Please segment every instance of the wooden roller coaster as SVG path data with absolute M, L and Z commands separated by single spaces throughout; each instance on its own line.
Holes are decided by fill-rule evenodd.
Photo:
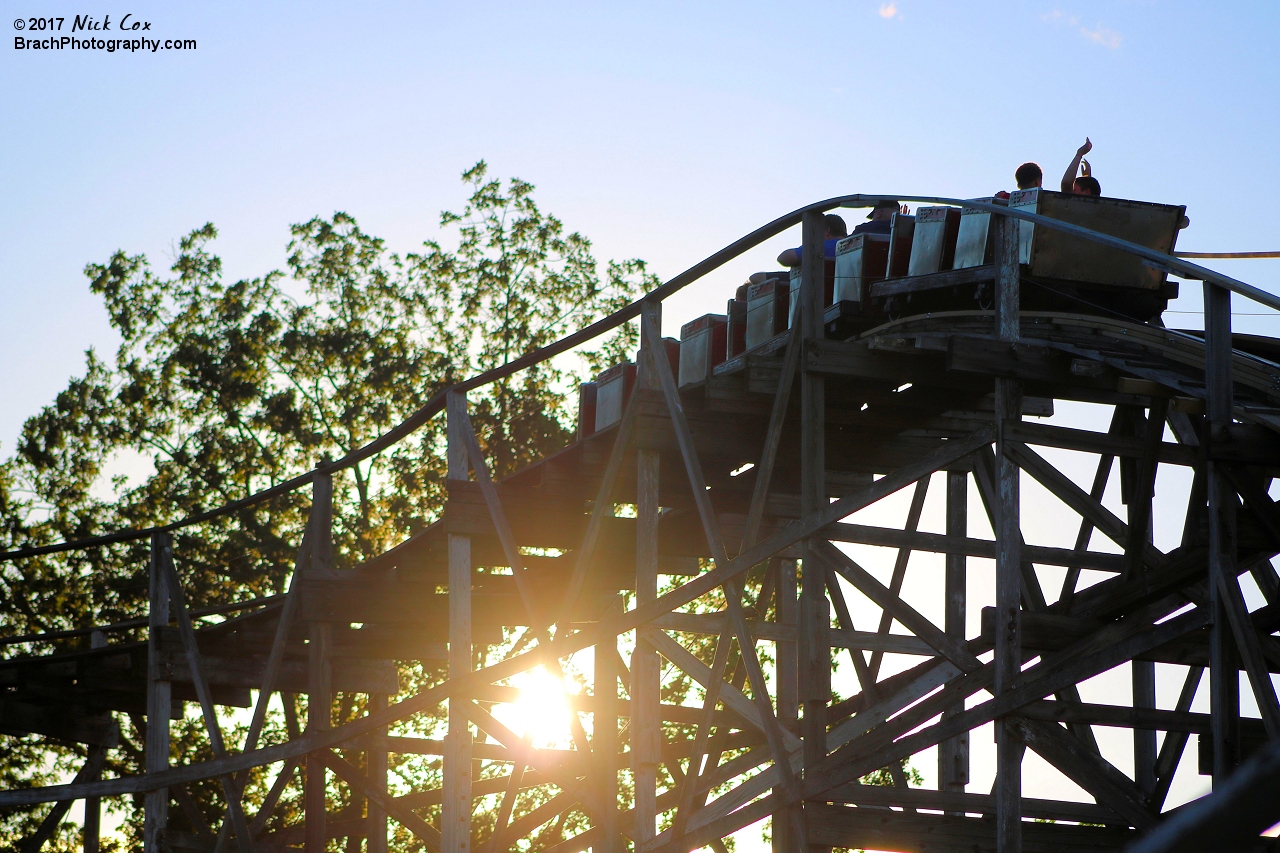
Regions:
M 939 199 L 884 240 L 851 239 L 824 265 L 823 213 L 841 207 L 871 207 L 880 197 L 850 195 L 807 206 L 747 236 L 610 318 L 511 364 L 455 387 L 372 445 L 263 494 L 172 527 L 7 553 L 5 560 L 150 537 L 151 577 L 147 641 L 111 643 L 113 625 L 94 630 L 90 647 L 0 660 L 0 731 L 89 744 L 89 760 L 69 784 L 0 792 L 0 805 L 50 810 L 25 852 L 39 850 L 76 800 L 85 799 L 88 825 L 102 797 L 145 795 L 145 851 L 325 850 L 336 837 L 386 853 L 390 818 L 435 852 L 528 850 L 523 838 L 568 812 L 586 828 L 548 849 L 678 853 L 706 846 L 770 817 L 774 850 L 1012 851 L 1278 849 L 1260 833 L 1280 819 L 1280 707 L 1270 674 L 1280 671 L 1279 506 L 1268 490 L 1280 467 L 1280 340 L 1231 334 L 1231 293 L 1280 310 L 1280 299 L 1173 255 L 1178 218 L 1129 230 L 1047 194 L 1010 201 Z M 494 482 L 468 418 L 466 392 L 545 360 L 638 317 L 642 344 L 634 365 L 620 365 L 583 388 L 578 439 L 570 447 Z M 175 567 L 171 531 L 308 484 L 314 500 L 287 594 L 215 609 L 227 618 L 201 627 Z M 331 540 L 332 477 L 443 413 L 448 425 L 448 502 L 437 524 L 356 569 L 334 569 Z M 720 315 L 689 323 L 679 343 L 663 336 L 662 299 L 752 247 L 800 223 L 805 262 L 788 277 L 766 276 Z M 559 668 L 591 649 L 585 690 L 566 696 L 570 744 L 543 749 L 501 720 L 522 673 Z M 1151 538 L 1153 489 L 1162 465 L 1190 470 L 1181 544 L 1161 551 Z M 181 832 L 167 826 L 171 801 L 186 809 L 184 785 L 215 778 L 223 786 L 225 821 Z M 1019 485 L 1033 480 L 1050 495 L 1056 526 L 1075 532 L 1074 548 L 1024 540 Z M 213 754 L 208 760 L 170 767 L 170 720 L 186 701 L 200 704 Z M 1175 332 L 1159 324 L 1173 275 L 1204 282 L 1205 332 Z M 386 784 L 389 752 L 443 756 L 442 787 L 392 796 Z M 145 722 L 146 774 L 102 779 L 103 755 L 118 744 L 117 712 Z M 1022 770 L 1028 748 L 1095 800 L 1083 803 L 1023 797 Z M 397 661 L 447 660 L 449 678 L 397 703 Z M 990 792 L 970 790 L 969 736 L 993 723 L 996 771 Z M 1212 778 L 1213 794 L 1170 811 L 1164 807 L 1175 771 L 1189 761 Z M 1086 703 L 1077 685 L 1122 666 L 1132 676 L 1132 702 Z M 1087 405 L 1111 422 L 1106 432 L 1037 422 L 1063 400 Z M 849 516 L 906 489 L 912 497 L 900 528 L 853 522 Z M 274 806 L 289 785 L 304 784 L 305 822 L 264 836 Z M 912 553 L 944 554 L 943 582 L 922 593 L 903 585 Z M 1103 755 L 1094 727 L 1131 729 L 1135 769 L 1125 773 Z M 388 735 L 389 726 L 448 705 L 444 740 Z M 261 810 L 248 815 L 240 800 L 245 770 L 278 767 Z M 937 790 L 908 786 L 902 762 L 937 747 Z M 215 706 L 254 707 L 246 743 L 224 740 Z M 1088 455 L 1097 472 L 1089 488 L 1066 476 L 1045 447 Z M 664 667 L 701 686 L 702 706 L 663 702 Z M 368 694 L 368 714 L 334 728 L 328 711 L 337 692 Z M 1156 703 L 1156 664 L 1181 665 L 1186 681 L 1174 705 Z M 268 703 L 287 695 L 288 740 L 261 745 Z M 888 583 L 859 564 L 847 543 L 896 554 Z M 945 490 L 945 531 L 919 529 L 929 484 Z M 859 692 L 838 700 L 831 691 L 833 652 L 853 664 Z M 507 657 L 473 671 L 474 660 L 516 628 L 522 637 Z M 853 624 L 850 587 L 883 612 L 877 626 Z M 500 797 L 496 829 L 471 826 L 477 798 Z M 1102 503 L 1112 468 L 1119 468 L 1126 518 Z M 994 574 L 994 600 L 970 600 L 970 573 Z M 355 810 L 325 814 L 332 786 L 348 787 Z M 1247 573 L 1267 603 L 1249 611 L 1240 581 Z M 1241 672 L 1261 715 L 1241 717 Z M 1061 589 L 1044 589 L 1040 567 L 1057 567 Z M 940 623 L 910 604 L 932 594 Z M 1190 711 L 1197 691 L 1208 691 L 1210 714 Z M 306 695 L 305 730 L 293 714 L 295 695 Z M 890 786 L 859 782 L 882 768 Z M 417 812 L 439 805 L 437 825 Z

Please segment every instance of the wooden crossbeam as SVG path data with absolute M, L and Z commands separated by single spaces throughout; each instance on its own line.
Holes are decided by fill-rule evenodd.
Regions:
M 442 845 L 442 839 L 439 831 L 388 794 L 385 789 L 374 785 L 363 773 L 330 750 L 321 750 L 317 754 L 322 762 L 354 791 L 374 802 L 388 814 L 408 829 L 433 853 L 439 853 Z
M 795 323 L 792 328 L 781 370 L 778 388 L 775 394 L 760 461 L 757 465 L 742 547 L 748 548 L 756 543 L 768 496 L 783 427 L 786 419 L 791 390 L 799 363 L 802 341 L 800 337 L 800 323 Z
M 227 757 L 221 729 L 203 671 L 200 652 L 180 580 L 171 556 L 163 562 L 167 575 L 169 597 L 187 653 L 188 661 L 211 749 L 216 760 Z M 233 777 L 229 774 L 219 777 L 239 849 L 244 853 L 252 853 L 252 839 L 242 807 L 239 788 L 235 785 Z
M 991 441 L 992 431 L 985 426 L 963 438 L 953 439 L 902 468 L 795 521 L 723 565 L 705 572 L 649 604 L 600 622 L 589 628 L 465 676 L 427 689 L 380 712 L 361 717 L 333 730 L 307 734 L 290 742 L 213 760 L 138 776 L 108 780 L 92 784 L 49 786 L 38 789 L 0 791 L 0 806 L 25 805 L 54 801 L 66 797 L 109 796 L 161 789 L 170 784 L 185 783 L 274 762 L 337 745 L 435 706 L 455 694 L 461 695 L 471 686 L 500 681 L 535 667 L 553 657 L 567 655 L 598 642 L 599 637 L 622 634 L 697 599 L 731 579 L 838 520 L 893 493 L 930 472 L 955 464 Z
M 1024 705 L 1111 668 L 1141 653 L 1206 625 L 1206 614 L 1198 609 L 1157 624 L 1141 620 L 1124 620 L 1107 626 L 1075 647 L 1083 654 L 1062 656 L 1060 666 L 1046 659 L 1022 673 L 1022 680 L 1006 693 L 968 709 L 947 720 L 908 734 L 945 708 L 955 704 L 956 697 L 935 694 L 877 729 L 874 739 L 855 739 L 829 756 L 812 778 L 805 777 L 801 797 L 818 797 L 829 789 L 851 782 L 872 771 L 1004 715 L 1013 714 Z M 777 790 L 743 807 L 691 829 L 678 845 L 694 847 L 711 837 L 724 837 L 777 809 L 787 798 Z M 965 675 L 975 686 L 985 680 Z M 670 844 L 664 850 L 678 849 Z
M 705 482 L 669 362 L 664 358 L 654 357 L 652 353 L 662 351 L 661 337 L 651 313 L 645 311 L 642 315 L 642 332 L 649 343 L 650 364 L 661 385 L 705 535 L 717 567 L 730 565 L 718 527 L 718 522 L 708 496 Z M 784 738 L 785 730 L 779 725 L 755 647 L 755 641 L 748 630 L 737 583 L 731 578 L 722 583 L 729 616 L 752 689 L 752 697 L 784 787 L 793 787 L 795 783 Z M 798 817 L 794 822 L 798 840 L 803 838 L 803 829 Z
M 73 800 L 63 800 L 56 803 L 33 834 L 18 845 L 19 853 L 37 853 L 54 834 L 73 804 Z M 74 782 L 81 783 L 97 780 L 105 766 L 105 751 L 98 749 L 91 749 L 87 759 L 74 778 Z
M 1187 743 L 1188 734 L 1184 732 L 1168 731 L 1156 760 L 1155 771 L 1156 782 L 1149 799 L 1150 808 L 1156 812 L 1161 811 Z M 1174 709 L 1175 713 L 1184 713 L 1189 711 L 1204 671 L 1204 667 L 1190 667 Z
M 1099 802 L 1122 816 L 1138 829 L 1149 830 L 1158 825 L 1158 819 L 1147 807 L 1146 798 L 1140 789 L 1122 773 L 1097 753 L 1056 724 L 1014 717 L 1012 723 L 1023 742 L 1065 775 L 1095 797 Z

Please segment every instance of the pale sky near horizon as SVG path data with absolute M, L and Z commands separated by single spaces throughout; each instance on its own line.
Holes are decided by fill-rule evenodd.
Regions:
M 6 173 L 0 228 L 0 456 L 9 456 L 22 423 L 81 371 L 86 347 L 110 356 L 116 338 L 80 270 L 115 251 L 144 252 L 164 271 L 178 237 L 210 220 L 222 231 L 215 247 L 231 280 L 283 268 L 289 224 L 344 210 L 402 254 L 437 234 L 439 211 L 462 206 L 461 172 L 483 157 L 496 177 L 518 176 L 535 184 L 541 206 L 593 240 L 598 259 L 643 257 L 664 280 L 776 216 L 813 200 L 855 192 L 973 197 L 1012 187 L 1016 164 L 1036 159 L 1052 187 L 1086 134 L 1096 145 L 1090 159 L 1107 195 L 1187 205 L 1191 223 L 1178 248 L 1217 251 L 1280 250 L 1276 141 L 1280 136 L 1280 5 L 1273 3 L 1110 2 L 845 2 L 817 3 L 481 4 L 185 3 L 140 2 L 99 11 L 151 22 L 147 37 L 197 39 L 195 51 L 135 54 L 14 49 L 14 20 L 86 12 L 48 0 L 4 0 L 11 39 L 3 47 L 0 152 Z M 799 237 L 786 234 L 670 300 L 666 329 L 722 306 L 735 285 Z M 1221 263 L 1214 268 L 1280 293 L 1280 261 Z M 1165 323 L 1196 328 L 1200 303 L 1195 285 L 1187 285 Z M 1238 303 L 1237 329 L 1280 336 L 1276 317 Z M 1184 799 L 1200 784 L 1193 778 L 1178 785 Z

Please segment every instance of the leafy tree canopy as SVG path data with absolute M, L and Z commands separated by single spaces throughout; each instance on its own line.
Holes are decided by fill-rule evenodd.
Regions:
M 184 236 L 168 275 L 156 273 L 147 257 L 122 251 L 85 269 L 91 291 L 101 297 L 121 341 L 111 360 L 89 350 L 84 372 L 24 426 L 16 452 L 0 465 L 0 546 L 10 549 L 171 522 L 253 493 L 362 446 L 405 418 L 445 386 L 541 347 L 620 308 L 657 282 L 639 259 L 598 264 L 589 240 L 537 206 L 530 183 L 492 179 L 483 160 L 462 175 L 470 194 L 462 211 L 441 214 L 442 236 L 401 257 L 343 212 L 292 226 L 286 270 L 228 283 L 213 247 L 218 231 L 211 222 Z M 0 633 L 7 636 L 103 624 L 146 615 L 146 542 L 8 563 L 0 567 Z M 434 519 L 443 503 L 443 417 L 335 481 L 335 553 L 340 564 L 353 565 L 402 540 Z M 174 545 L 190 601 L 210 605 L 282 591 L 300 538 L 310 495 L 297 493 L 179 533 Z M 567 402 L 578 375 L 619 360 L 635 345 L 635 330 L 625 326 L 592 351 L 558 359 L 471 394 L 473 419 L 494 474 L 501 476 L 568 443 L 573 413 Z M 8 737 L 0 764 L 5 788 L 50 783 L 82 761 L 82 751 Z M 127 743 L 112 753 L 112 772 L 139 772 L 142 739 L 125 725 Z M 30 833 L 42 810 L 0 814 L 0 838 L 6 843 Z M 175 728 L 175 757 L 186 761 L 208 752 L 198 725 Z M 123 465 L 140 469 L 142 475 L 106 477 Z M 50 650 L 48 644 L 11 648 L 8 654 Z M 57 841 L 68 850 L 72 835 L 68 828 Z

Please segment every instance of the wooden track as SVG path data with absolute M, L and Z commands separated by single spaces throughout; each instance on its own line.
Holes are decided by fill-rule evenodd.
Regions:
M 0 661 L 0 731 L 115 748 L 117 711 L 163 726 L 181 702 L 250 707 L 251 688 L 333 702 L 335 692 L 369 694 L 371 714 L 332 731 L 318 721 L 280 745 L 232 747 L 202 763 L 167 769 L 167 754 L 143 776 L 0 794 L 0 805 L 17 806 L 147 791 L 148 847 L 215 850 L 215 841 L 167 814 L 180 785 L 282 760 L 281 787 L 303 762 L 308 768 L 306 822 L 254 842 L 319 852 L 328 837 L 367 838 L 368 853 L 383 853 L 389 815 L 433 850 L 507 850 L 567 812 L 580 828 L 549 850 L 674 851 L 720 846 L 722 837 L 770 816 L 775 850 L 869 847 L 908 850 L 1119 850 L 1162 825 L 1172 776 L 1201 738 L 1215 786 L 1280 735 L 1280 709 L 1269 674 L 1280 670 L 1280 579 L 1269 561 L 1280 551 L 1280 507 L 1267 493 L 1280 464 L 1280 341 L 1224 338 L 1219 308 L 1205 336 L 1073 313 L 964 311 L 905 317 L 844 341 L 822 338 L 820 306 L 805 304 L 802 327 L 722 365 L 704 385 L 678 391 L 666 359 L 648 359 L 661 340 L 660 304 L 645 307 L 640 378 L 623 420 L 493 484 L 466 417 L 465 394 L 450 397 L 448 499 L 441 520 L 355 570 L 332 569 L 323 476 L 289 595 L 188 634 L 162 534 L 154 540 L 153 615 L 173 604 L 147 640 Z M 552 671 L 592 648 L 585 692 L 568 697 L 576 721 L 569 743 L 533 749 L 494 710 L 519 699 L 510 679 L 540 665 Z M 1181 544 L 1161 551 L 1146 537 L 1160 465 L 1192 469 Z M 444 786 L 391 798 L 385 790 L 387 752 L 444 756 Z M 1089 804 L 1022 797 L 1019 767 L 1027 747 L 1093 797 Z M 1075 547 L 1022 540 L 1017 483 L 1034 480 L 1057 500 L 1035 509 L 1075 536 Z M 998 733 L 996 786 L 989 792 L 969 779 L 970 732 L 994 721 Z M 453 677 L 397 704 L 396 662 L 447 661 Z M 449 702 L 449 732 L 443 740 L 386 736 L 386 726 Z M 1121 666 L 1132 674 L 1134 701 L 1084 702 L 1076 685 Z M 909 487 L 913 504 L 899 527 L 854 523 L 848 515 Z M 938 746 L 938 790 L 906 788 L 898 763 Z M 1118 768 L 1096 744 L 1094 726 L 1131 729 L 1136 768 Z M 912 552 L 945 554 L 946 582 L 923 592 L 906 580 Z M 1107 432 L 1037 422 L 1066 401 L 1095 407 Z M 1154 702 L 1154 665 L 1184 667 L 1188 685 L 1176 706 Z M 702 707 L 660 700 L 664 668 L 704 687 Z M 1045 448 L 1073 450 L 1098 471 L 1091 488 L 1056 468 Z M 891 549 L 892 574 L 866 571 L 835 542 Z M 856 671 L 860 692 L 836 702 L 830 685 L 832 651 Z M 995 564 L 996 601 L 967 600 L 966 574 Z M 323 784 L 348 786 L 366 810 L 326 815 Z M 921 509 L 929 492 L 946 494 L 946 529 L 922 530 Z M 1121 469 L 1126 503 L 1121 518 L 1100 499 L 1113 466 Z M 499 832 L 471 826 L 472 802 L 501 803 Z M 848 610 L 853 589 L 882 611 L 878 624 L 853 624 Z M 1239 673 L 1253 689 L 1262 719 L 1239 719 Z M 1268 603 L 1248 612 L 1238 579 L 1247 572 Z M 260 830 L 270 810 L 243 820 L 223 849 Z M 1045 589 L 1035 566 L 1067 567 L 1063 589 Z M 947 616 L 939 623 L 911 605 L 931 596 Z M 887 766 L 893 786 L 858 785 L 858 779 Z M 1190 712 L 1196 688 L 1213 695 L 1211 714 Z M 979 633 L 966 632 L 965 610 L 982 609 Z M 547 794 L 536 808 L 516 795 L 539 787 Z M 472 649 L 488 654 L 488 666 L 471 674 Z M 369 773 L 346 764 L 344 757 L 362 751 Z M 618 796 L 623 768 L 636 790 Z M 984 514 L 996 536 L 974 535 Z M 1083 587 L 1082 569 L 1107 576 Z M 971 482 L 982 505 L 967 506 Z

